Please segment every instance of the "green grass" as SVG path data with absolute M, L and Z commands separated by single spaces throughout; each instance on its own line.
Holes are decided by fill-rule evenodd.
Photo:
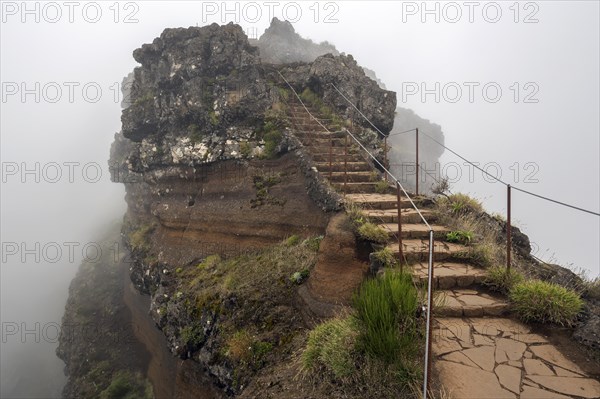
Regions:
M 357 338 L 359 334 L 358 326 L 355 319 L 350 316 L 345 317 L 337 317 L 327 321 L 319 325 L 310 332 L 306 348 L 302 355 L 302 360 L 303 368 L 308 369 L 314 369 L 320 366 L 324 367 L 333 374 L 336 378 L 342 378 L 352 374 L 355 370 L 355 366 L 354 361 L 356 348 Z
M 406 273 L 386 272 L 383 276 L 365 281 L 353 298 L 353 305 L 357 312 L 357 317 L 363 327 L 359 339 L 359 343 L 366 353 L 373 357 L 392 363 L 404 358 L 412 358 L 419 350 L 415 317 L 418 301 L 418 294 L 410 275 Z
M 512 303 L 514 311 L 518 317 L 527 322 L 531 321 L 545 323 L 553 323 L 564 326 L 572 325 L 583 306 L 583 301 L 575 291 L 567 289 L 556 284 L 538 280 L 532 280 L 518 283 L 510 290 L 509 297 Z
M 524 277 L 521 273 L 514 269 L 507 270 L 505 266 L 495 266 L 487 269 L 487 274 L 483 283 L 489 288 L 494 291 L 497 291 L 506 294 L 516 285 L 521 283 L 524 281 Z
M 396 266 L 398 262 L 393 253 L 389 248 L 385 247 L 373 253 L 373 255 L 377 261 L 378 261 L 386 268 L 391 268 Z
M 357 231 L 360 237 L 366 240 L 377 243 L 386 243 L 389 239 L 389 234 L 384 230 L 380 227 L 370 222 L 366 222 L 359 227 Z
M 207 257 L 200 263 L 197 265 L 198 269 L 202 269 L 201 270 L 213 268 L 215 266 L 220 262 L 221 262 L 221 258 L 218 254 L 214 254 Z
M 133 250 L 147 250 L 150 245 L 148 241 L 151 233 L 155 227 L 149 224 L 143 224 L 129 234 L 129 242 Z
M 461 193 L 455 193 L 457 194 L 452 194 L 447 197 L 442 199 L 442 201 L 449 201 L 450 208 L 453 213 L 479 213 L 483 212 L 483 208 L 480 202 L 473 198 L 465 194 Z
M 288 246 L 294 246 L 300 243 L 301 239 L 301 237 L 297 235 L 292 235 L 286 239 L 285 244 Z
M 364 216 L 362 208 L 357 204 L 353 202 L 347 202 L 345 205 L 345 209 L 348 216 L 354 225 L 357 228 L 366 222 L 366 217 Z
M 139 375 L 124 371 L 119 371 L 113 374 L 110 385 L 99 394 L 100 399 L 149 399 L 154 397 L 150 384 Z
M 384 180 L 379 180 L 375 185 L 375 191 L 380 194 L 384 194 L 388 192 L 389 188 L 389 183 Z
M 473 232 L 469 231 L 464 231 L 458 230 L 460 231 L 452 231 L 447 233 L 446 236 L 446 241 L 454 243 L 459 243 L 464 245 L 468 245 L 470 244 L 472 240 L 474 235 Z

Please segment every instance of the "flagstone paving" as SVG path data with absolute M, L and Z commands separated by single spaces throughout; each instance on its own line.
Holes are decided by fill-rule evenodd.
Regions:
M 504 318 L 449 318 L 437 317 L 432 347 L 432 351 L 436 358 L 435 365 L 439 380 L 452 398 L 514 398 L 518 399 L 535 398 L 600 398 L 600 382 L 585 375 L 581 368 L 567 358 L 541 335 L 532 333 L 526 325 Z

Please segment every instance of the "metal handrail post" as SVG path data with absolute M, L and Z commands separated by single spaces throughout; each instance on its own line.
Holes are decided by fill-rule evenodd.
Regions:
M 399 262 L 401 273 L 403 270 L 403 261 L 404 257 L 403 254 L 402 233 L 401 210 L 401 191 L 400 184 L 396 182 L 397 194 L 397 211 L 398 223 L 397 221 L 398 227 L 398 236 L 399 258 Z
M 329 159 L 329 175 L 331 181 L 332 175 L 332 164 L 333 146 L 333 138 L 330 134 L 330 140 Z
M 388 168 L 387 155 L 387 139 L 388 135 L 384 136 L 384 165 L 387 169 Z M 386 182 L 388 181 L 387 174 L 384 173 L 384 179 Z
M 344 158 L 344 195 L 346 194 L 347 186 L 347 167 L 348 147 L 348 136 L 346 133 L 345 138 Z
M 431 376 L 431 362 L 432 364 L 431 356 L 432 340 L 431 319 L 433 303 L 433 288 L 434 272 L 433 268 L 434 246 L 434 234 L 433 229 L 430 229 L 429 234 L 429 253 L 428 272 L 429 276 L 428 281 L 427 306 L 426 327 L 426 343 L 424 365 L 423 399 L 427 399 L 427 393 L 429 389 Z
M 416 183 L 415 194 L 419 196 L 419 129 L 417 128 L 415 129 L 416 133 L 416 137 L 415 135 L 416 141 Z
M 511 186 L 509 183 L 507 186 L 507 220 L 506 224 L 507 244 L 507 272 L 509 272 L 511 267 L 511 254 L 512 244 L 511 229 L 512 231 L 511 222 Z

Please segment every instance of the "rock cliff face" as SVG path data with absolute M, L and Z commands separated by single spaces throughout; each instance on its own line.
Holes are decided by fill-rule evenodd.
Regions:
M 171 301 L 187 299 L 177 297 L 180 270 L 197 265 L 212 254 L 225 258 L 258 251 L 294 234 L 304 237 L 323 235 L 333 211 L 340 210 L 341 199 L 317 173 L 310 156 L 287 125 L 286 102 L 292 94 L 279 73 L 287 78 L 298 92 L 311 88 L 336 114 L 353 119 L 358 126 L 362 123 L 329 83 L 334 83 L 385 133 L 392 128 L 396 102 L 395 93 L 380 89 L 350 56 L 323 55 L 308 63 L 273 65 L 263 63 L 259 49 L 250 45 L 241 27 L 231 24 L 224 26 L 215 25 L 165 30 L 160 37 L 134 51 L 134 58 L 141 64 L 133 72 L 128 99 L 122 114 L 122 131 L 116 134 L 111 150 L 110 164 L 112 181 L 125 184 L 128 208 L 122 231 L 124 241 L 131 251 L 130 276 L 138 291 L 151 294 L 151 315 L 166 336 L 172 353 L 183 358 L 191 356 L 182 332 L 191 322 L 200 336 L 193 347 L 203 355 L 194 357 L 230 392 L 235 374 L 226 364 L 211 360 L 219 349 L 213 345 L 220 321 L 213 308 L 201 310 L 197 320 L 186 319 L 185 307 L 172 307 Z M 373 148 L 381 146 L 373 127 L 364 125 L 360 132 Z M 274 38 L 283 28 L 275 23 L 269 34 Z

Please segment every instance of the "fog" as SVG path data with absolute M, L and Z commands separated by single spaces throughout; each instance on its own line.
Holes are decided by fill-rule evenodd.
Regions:
M 443 127 L 446 145 L 512 185 L 596 212 L 600 211 L 599 72 L 600 5 L 594 1 L 558 1 L 478 3 L 471 9 L 463 3 L 428 2 L 429 14 L 423 12 L 422 2 L 365 2 L 227 3 L 226 10 L 222 2 L 159 2 L 77 3 L 71 14 L 65 3 L 27 3 L 31 13 L 25 13 L 21 2 L 2 2 L 2 21 L 0 34 L 2 97 L 0 120 L 2 169 L 1 218 L 2 222 L 1 310 L 2 314 L 1 397 L 58 397 L 65 381 L 60 360 L 55 356 L 56 334 L 72 278 L 83 256 L 94 257 L 92 243 L 108 224 L 121 218 L 125 209 L 123 187 L 110 183 L 107 162 L 112 135 L 120 129 L 120 82 L 136 65 L 130 53 L 142 44 L 150 42 L 167 27 L 192 26 L 233 21 L 240 23 L 252 38 L 261 35 L 272 16 L 290 19 L 298 33 L 316 42 L 329 41 L 341 52 L 352 54 L 360 64 L 375 71 L 379 79 L 398 94 L 398 104 Z M 587 271 L 591 278 L 599 275 L 600 218 L 519 193 L 513 193 L 513 219 L 532 239 L 537 257 Z M 505 213 L 505 187 L 489 182 L 447 151 L 438 165 L 423 165 L 433 173 L 446 172 L 451 178 L 453 191 L 468 192 L 481 200 L 489 211 Z

